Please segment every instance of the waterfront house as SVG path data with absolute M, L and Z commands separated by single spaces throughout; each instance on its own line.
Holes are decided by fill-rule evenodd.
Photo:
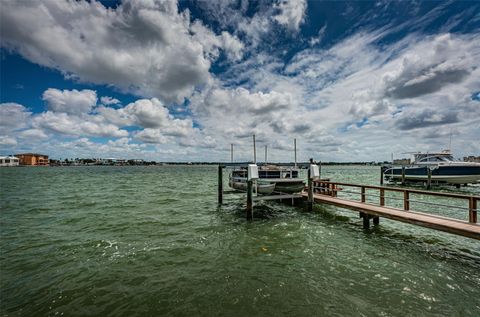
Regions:
M 1 167 L 10 166 L 18 166 L 19 164 L 19 160 L 17 157 L 11 156 L 0 156 L 0 165 Z
M 32 153 L 22 153 L 24 154 L 19 154 L 15 155 L 19 160 L 20 165 L 37 166 L 48 166 L 49 164 L 49 159 L 47 155 Z

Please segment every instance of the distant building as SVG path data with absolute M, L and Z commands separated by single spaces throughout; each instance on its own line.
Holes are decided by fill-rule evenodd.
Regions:
M 469 157 L 465 157 L 462 159 L 466 162 L 480 162 L 480 156 L 467 156 Z
M 407 165 L 411 164 L 411 160 L 406 158 L 402 158 L 404 159 L 395 159 L 393 162 L 394 165 Z
M 49 164 L 49 159 L 47 155 L 32 153 L 22 153 L 24 154 L 19 154 L 15 155 L 19 160 L 20 165 L 37 166 L 48 166 Z
M 19 160 L 17 157 L 11 156 L 0 156 L 0 166 L 2 167 L 9 166 L 19 166 Z

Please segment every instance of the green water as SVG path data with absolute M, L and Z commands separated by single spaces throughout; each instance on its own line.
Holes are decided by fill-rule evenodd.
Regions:
M 254 222 L 244 220 L 244 199 L 237 195 L 229 195 L 221 207 L 216 204 L 217 167 L 161 166 L 145 167 L 0 168 L 1 192 L 0 228 L 1 232 L 1 301 L 0 314 L 11 316 L 219 316 L 292 316 L 377 315 L 388 316 L 480 316 L 480 242 L 470 239 L 382 219 L 379 227 L 364 232 L 358 214 L 333 207 L 316 207 L 313 212 L 274 203 L 257 205 Z M 323 175 L 338 181 L 378 184 L 378 167 L 332 167 L 323 167 Z M 433 212 L 465 218 L 466 212 L 432 208 Z M 479 188 L 469 187 L 461 190 L 478 194 Z

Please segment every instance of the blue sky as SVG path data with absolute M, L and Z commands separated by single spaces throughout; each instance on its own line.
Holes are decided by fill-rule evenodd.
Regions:
M 293 138 L 298 139 L 301 161 L 311 157 L 325 161 L 388 160 L 392 152 L 399 157 L 404 152 L 441 150 L 447 147 L 452 134 L 452 149 L 457 156 L 480 154 L 480 85 L 478 63 L 480 59 L 480 3 L 464 1 L 264 1 L 130 1 L 51 1 L 2 1 L 1 34 L 0 155 L 28 151 L 43 152 L 57 158 L 74 157 L 107 157 L 140 158 L 167 161 L 229 160 L 230 143 L 235 143 L 237 160 L 251 159 L 250 136 L 255 132 L 260 147 L 269 146 L 269 157 L 279 161 L 292 159 Z

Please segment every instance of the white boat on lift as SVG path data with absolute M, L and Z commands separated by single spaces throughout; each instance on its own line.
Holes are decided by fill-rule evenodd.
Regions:
M 441 183 L 453 184 L 460 185 L 458 184 L 480 183 L 480 163 L 470 162 L 464 162 L 455 160 L 448 149 L 438 153 L 413 153 L 414 159 L 412 165 L 400 166 L 394 166 L 386 169 L 384 172 L 385 179 L 391 181 L 398 181 L 402 179 L 402 169 L 405 168 L 405 181 L 422 182 L 427 181 L 429 170 L 431 171 L 431 181 Z

